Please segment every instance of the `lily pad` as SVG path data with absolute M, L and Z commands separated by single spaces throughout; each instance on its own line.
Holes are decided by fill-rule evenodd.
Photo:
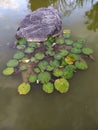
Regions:
M 46 56 L 42 53 L 40 52 L 35 54 L 35 58 L 38 60 L 41 60 Z
M 7 67 L 13 67 L 11 68 L 18 66 L 18 62 L 19 64 L 18 60 L 14 59 L 12 59 L 7 62 Z
M 23 82 L 23 83 L 18 86 L 18 91 L 20 95 L 24 95 L 28 94 L 31 88 L 30 84 L 28 83 Z
M 43 61 L 39 62 L 38 66 L 41 70 L 45 70 L 47 68 L 48 62 L 46 61 Z
M 60 66 L 60 62 L 57 60 L 51 60 L 49 64 L 53 67 L 59 67 Z
M 58 69 L 54 69 L 53 74 L 54 76 L 59 77 L 63 75 L 63 71 L 62 70 L 57 68 Z
M 48 83 L 51 78 L 51 77 L 50 73 L 46 72 L 41 72 L 38 76 L 38 80 L 42 83 L 44 83 L 42 84 Z
M 28 42 L 28 47 L 34 48 L 38 46 L 36 42 Z
M 64 44 L 64 39 L 62 38 L 57 38 L 56 41 L 57 44 Z
M 78 54 L 82 53 L 81 52 L 81 49 L 79 48 L 74 47 L 71 49 L 71 53 Z
M 81 69 L 79 70 L 84 70 L 88 68 L 87 63 L 84 61 L 76 61 L 75 64 L 76 68 Z
M 70 38 L 70 33 L 64 33 L 63 36 L 65 38 Z
M 19 59 L 23 58 L 25 54 L 22 52 L 16 52 L 18 53 L 14 54 L 13 58 L 18 59 Z
M 17 45 L 16 47 L 17 49 L 22 50 L 26 48 L 26 46 L 24 45 Z
M 71 79 L 72 78 L 74 74 L 73 71 L 69 70 L 65 68 L 63 72 L 63 77 L 66 79 Z
M 81 43 L 75 42 L 74 44 L 73 42 L 73 47 L 81 49 L 83 46 L 83 44 Z
M 37 76 L 33 74 L 30 75 L 28 81 L 29 79 L 29 82 L 33 83 L 37 80 Z
M 27 66 L 25 65 L 21 65 L 20 68 L 21 71 L 27 70 Z
M 24 52 L 28 54 L 33 53 L 34 49 L 35 48 L 27 47 Z
M 80 43 L 85 43 L 86 40 L 83 38 L 78 38 L 77 42 Z
M 85 47 L 87 48 L 83 48 L 82 51 L 84 54 L 88 55 L 93 54 L 93 50 L 89 48 Z
M 61 49 L 63 50 L 60 50 L 59 54 L 63 57 L 64 56 L 66 56 L 69 52 L 65 49 Z
M 49 65 L 48 64 L 46 69 L 47 71 L 51 71 L 55 68 L 53 66 Z
M 56 60 L 60 60 L 62 58 L 62 54 L 61 56 L 58 52 L 58 54 L 55 54 L 54 57 Z
M 40 73 L 41 70 L 37 67 L 35 68 L 34 69 L 35 74 L 36 73 Z
M 55 89 L 61 93 L 66 93 L 68 91 L 69 87 L 69 83 L 66 79 L 62 78 L 58 78 L 60 79 L 56 79 L 54 83 Z
M 72 45 L 73 43 L 73 41 L 69 39 L 66 39 L 65 41 L 66 45 Z
M 75 61 L 75 59 L 73 55 L 72 54 L 68 54 L 70 55 L 66 56 L 65 60 L 67 64 L 73 64 Z
M 25 45 L 26 44 L 26 40 L 23 38 L 18 40 L 19 45 Z
M 43 88 L 42 88 L 44 92 L 48 93 L 52 93 L 54 91 L 54 87 L 52 83 L 48 82 L 49 83 L 43 84 Z
M 32 62 L 36 62 L 37 61 L 35 57 L 31 57 L 30 61 Z
M 14 68 L 10 67 L 9 67 L 5 69 L 4 68 L 3 73 L 5 75 L 10 75 L 14 73 Z

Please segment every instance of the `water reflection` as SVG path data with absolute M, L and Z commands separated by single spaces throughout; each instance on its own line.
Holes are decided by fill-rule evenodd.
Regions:
M 85 12 L 85 15 L 87 19 L 85 23 L 87 25 L 87 29 L 90 30 L 96 31 L 97 28 L 98 30 L 98 1 L 97 3 L 93 5 L 91 9 L 89 11 Z

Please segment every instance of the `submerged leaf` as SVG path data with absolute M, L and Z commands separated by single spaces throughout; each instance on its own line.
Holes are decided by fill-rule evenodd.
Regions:
M 30 84 L 28 83 L 23 82 L 23 83 L 18 86 L 18 90 L 19 94 L 24 95 L 28 94 L 31 88 Z
M 69 87 L 69 83 L 66 79 L 62 78 L 58 78 L 60 79 L 56 79 L 54 83 L 55 89 L 61 93 L 66 93 L 68 91 Z
M 3 73 L 5 75 L 10 75 L 14 73 L 14 68 L 11 68 L 9 67 L 5 69 L 4 68 Z
M 52 83 L 48 82 L 49 83 L 43 84 L 43 91 L 47 93 L 52 93 L 54 91 L 54 87 Z

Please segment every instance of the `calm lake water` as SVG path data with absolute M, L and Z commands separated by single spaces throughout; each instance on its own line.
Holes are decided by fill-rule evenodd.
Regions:
M 75 0 L 73 5 L 69 7 L 67 2 L 67 6 L 64 0 L 59 1 L 39 0 L 24 0 L 0 0 L 0 130 L 98 130 L 98 28 L 98 5 L 97 0 L 91 1 L 93 0 L 80 0 L 81 2 L 75 2 Z M 20 74 L 7 77 L 2 75 L 2 70 L 6 67 L 6 63 L 13 55 L 17 51 L 11 47 L 15 41 L 15 34 L 20 22 L 24 17 L 25 15 L 38 8 L 43 7 L 47 7 L 51 3 L 59 10 L 62 17 L 63 23 L 63 28 L 72 30 L 72 39 L 76 39 L 79 37 L 85 38 L 89 47 L 94 49 L 95 62 L 89 61 L 88 60 L 89 70 L 77 72 L 73 79 L 70 82 L 70 89 L 68 93 L 64 94 L 60 94 L 56 91 L 52 94 L 49 95 L 44 93 L 41 89 L 41 86 L 34 86 L 29 94 L 25 96 L 18 95 L 17 90 L 17 86 L 23 81 Z

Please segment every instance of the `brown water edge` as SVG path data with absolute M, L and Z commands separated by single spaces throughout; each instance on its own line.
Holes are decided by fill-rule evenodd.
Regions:
M 0 32 L 0 45 L 0 130 L 66 130 L 97 130 L 98 128 L 98 100 L 97 102 L 98 94 L 98 84 L 97 80 L 98 74 L 98 53 L 97 55 L 98 49 L 97 39 L 98 35 L 98 31 L 95 32 L 87 30 L 87 29 L 84 23 L 85 19 L 84 18 L 84 12 L 90 8 L 89 4 L 84 4 L 84 6 L 73 11 L 71 15 L 63 18 L 63 26 L 67 28 L 72 30 L 72 37 L 77 39 L 77 37 L 82 37 L 88 40 L 88 46 L 93 49 L 94 49 L 94 55 L 96 62 L 88 61 L 89 69 L 86 71 L 82 71 L 77 72 L 72 80 L 70 80 L 70 89 L 68 93 L 64 94 L 59 94 L 59 93 L 55 91 L 54 93 L 50 95 L 46 94 L 42 91 L 41 86 L 33 86 L 31 91 L 29 95 L 25 96 L 20 96 L 17 92 L 17 88 L 18 84 L 20 84 L 22 80 L 20 75 L 15 75 L 10 77 L 6 77 L 2 75 L 2 71 L 5 66 L 6 62 L 12 57 L 15 52 L 11 47 L 5 46 L 7 42 L 12 43 L 13 43 L 14 39 L 14 35 L 19 23 L 23 17 L 24 16 L 20 14 L 20 11 L 16 18 L 15 14 L 16 13 L 12 11 L 10 12 L 14 15 L 7 15 L 9 19 L 7 24 L 11 27 L 10 28 L 6 30 L 4 30 L 5 24 L 7 22 L 2 21 L 2 18 L 0 24 L 2 23 L 1 29 Z M 35 0 L 34 2 L 35 5 L 41 7 Z M 12 24 L 14 26 L 15 24 L 15 28 L 11 29 Z M 6 9 L 4 14 L 8 14 Z M 42 2 L 43 7 L 45 5 L 43 1 Z M 79 11 L 79 15 L 77 15 L 78 13 Z M 20 6 L 23 7 L 23 5 Z M 30 11 L 26 12 L 27 13 Z

